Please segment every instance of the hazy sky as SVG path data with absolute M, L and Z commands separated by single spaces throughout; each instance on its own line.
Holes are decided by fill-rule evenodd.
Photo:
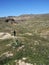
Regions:
M 0 17 L 5 16 L 15 16 L 23 14 L 38 14 L 45 13 L 49 13 L 49 0 L 0 0 Z

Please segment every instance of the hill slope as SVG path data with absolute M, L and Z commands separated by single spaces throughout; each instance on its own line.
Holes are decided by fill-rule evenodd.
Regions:
M 25 14 L 27 15 L 16 16 L 12 16 L 0 18 L 0 34 L 3 33 L 7 33 L 11 35 L 12 37 L 14 35 L 13 31 L 15 30 L 16 32 L 16 36 L 13 38 L 3 39 L 1 40 L 0 38 L 0 65 L 17 65 L 15 64 L 19 65 L 17 64 L 21 65 L 19 64 L 24 65 L 22 64 L 27 65 L 27 64 L 30 65 L 49 65 L 49 14 L 47 14 L 33 15 L 34 14 L 29 15 Z

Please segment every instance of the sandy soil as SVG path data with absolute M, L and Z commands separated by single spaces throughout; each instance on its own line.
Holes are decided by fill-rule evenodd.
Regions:
M 11 34 L 3 32 L 0 32 L 0 39 L 5 39 L 14 38 L 14 36 L 11 36 Z

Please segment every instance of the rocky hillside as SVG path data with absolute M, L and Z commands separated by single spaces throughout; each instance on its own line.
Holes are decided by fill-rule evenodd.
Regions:
M 34 15 L 36 14 L 32 15 L 34 14 L 28 14 L 30 15 L 26 14 L 25 15 L 17 16 L 12 16 L 4 17 L 0 18 L 0 65 L 49 65 L 49 14 L 40 14 L 36 15 L 38 14 Z M 14 36 L 14 32 L 13 34 L 14 29 L 16 32 L 16 36 Z
M 1 16 L 0 20 L 4 20 L 4 21 L 8 19 L 9 21 L 9 19 L 12 20 L 12 19 L 16 21 L 17 23 L 17 21 L 21 21 L 32 20 L 37 20 L 35 19 L 39 20 L 37 19 L 42 20 L 49 20 L 49 14 L 32 14 L 28 15 L 30 14 L 24 14 L 26 15 L 14 16 L 2 17 Z

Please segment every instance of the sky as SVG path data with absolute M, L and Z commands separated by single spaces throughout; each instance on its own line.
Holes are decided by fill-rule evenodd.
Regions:
M 40 14 L 49 13 L 49 0 L 0 0 L 0 17 L 9 16 L 17 16 L 25 14 Z

